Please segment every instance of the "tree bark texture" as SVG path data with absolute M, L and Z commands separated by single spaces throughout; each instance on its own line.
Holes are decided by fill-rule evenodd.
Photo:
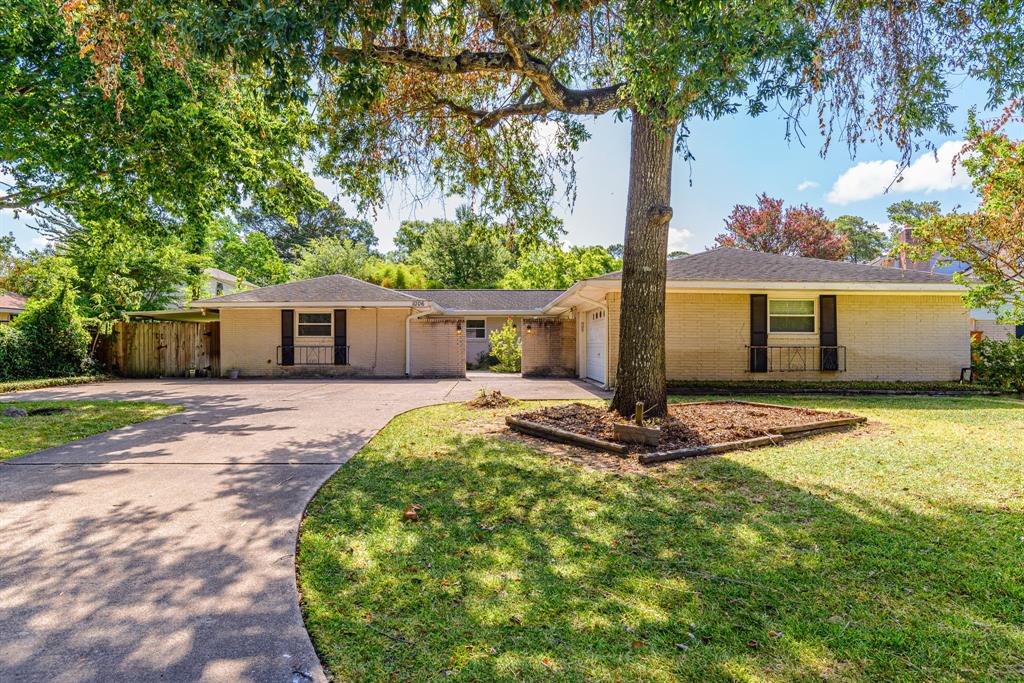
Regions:
M 664 123 L 634 112 L 632 120 L 630 173 L 625 233 L 619 330 L 619 346 L 615 385 L 611 408 L 624 416 L 632 416 L 637 402 L 643 402 L 646 417 L 662 417 L 667 413 L 665 347 L 665 292 L 668 231 L 671 218 L 671 175 L 676 125 Z

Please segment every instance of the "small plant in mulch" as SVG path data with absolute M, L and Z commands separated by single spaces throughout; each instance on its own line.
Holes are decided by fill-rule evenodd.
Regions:
M 476 397 L 465 403 L 469 408 L 484 409 L 491 409 L 508 407 L 513 405 L 518 401 L 510 397 L 504 396 L 501 391 L 496 389 L 489 391 L 485 388 L 480 390 Z

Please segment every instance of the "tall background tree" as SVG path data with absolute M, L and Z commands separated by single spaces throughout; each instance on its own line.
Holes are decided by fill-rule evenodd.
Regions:
M 247 231 L 234 221 L 225 216 L 213 229 L 210 236 L 210 256 L 214 266 L 232 274 L 244 281 L 260 287 L 285 282 L 289 279 L 290 271 L 271 238 L 262 232 L 254 230 Z
M 307 279 L 338 274 L 358 277 L 371 258 L 368 248 L 365 244 L 338 237 L 326 236 L 313 239 L 304 247 L 300 248 L 293 268 L 294 279 Z
M 734 247 L 763 252 L 835 260 L 843 259 L 849 253 L 850 245 L 848 238 L 836 230 L 832 222 L 826 218 L 823 210 L 804 205 L 783 209 L 783 201 L 761 194 L 756 207 L 747 205 L 736 205 L 730 215 L 725 221 L 726 231 L 714 238 L 719 246 Z
M 833 221 L 835 231 L 846 238 L 849 248 L 845 258 L 851 262 L 864 263 L 871 261 L 883 255 L 888 251 L 890 244 L 889 236 L 880 230 L 877 224 L 871 223 L 860 216 L 848 215 L 841 215 Z
M 482 210 L 502 218 L 503 226 L 553 235 L 545 220 L 559 175 L 572 187 L 572 155 L 587 132 L 579 118 L 615 112 L 631 124 L 630 180 L 627 197 L 619 352 L 613 408 L 628 414 L 640 400 L 656 415 L 665 411 L 664 292 L 672 164 L 676 149 L 685 147 L 688 121 L 745 112 L 756 115 L 779 103 L 797 125 L 808 108 L 816 110 L 826 149 L 837 136 L 854 149 L 862 139 L 892 139 L 909 159 L 916 139 L 930 129 L 951 133 L 948 77 L 965 74 L 988 81 L 992 102 L 1016 96 L 1024 89 L 1024 65 L 1017 55 L 1024 31 L 1018 4 L 1004 0 L 965 0 L 952 9 L 944 2 L 813 1 L 797 3 L 784 0 L 671 3 L 663 0 L 553 3 L 464 0 L 443 3 L 396 0 L 368 3 L 309 0 L 225 5 L 194 0 L 79 0 L 64 7 L 84 46 L 90 45 L 96 30 L 127 12 L 139 30 L 121 43 L 155 38 L 185 63 L 204 58 L 228 64 L 235 73 L 271 74 L 275 92 L 303 102 L 315 94 L 324 134 L 319 170 L 335 176 L 343 189 L 370 203 L 383 202 L 387 179 L 418 176 L 449 194 L 474 193 Z M 555 135 L 540 142 L 533 124 L 541 118 L 554 125 Z M 119 44 L 103 65 L 116 67 L 131 50 Z
M 898 239 L 899 234 L 904 230 L 908 229 L 912 230 L 928 220 L 941 215 L 941 205 L 939 201 L 917 201 L 906 199 L 894 203 L 887 207 L 887 215 L 891 223 L 889 230 L 891 240 L 895 243 Z
M 501 229 L 489 216 L 475 213 L 467 206 L 457 209 L 455 220 L 451 221 L 440 219 L 427 223 L 408 226 L 410 235 L 413 229 L 423 230 L 417 237 L 407 237 L 410 245 L 417 242 L 419 246 L 409 254 L 408 262 L 421 267 L 427 275 L 430 288 L 496 288 L 512 264 L 512 256 L 499 237 Z
M 520 256 L 514 268 L 506 273 L 500 283 L 501 287 L 511 289 L 565 289 L 580 280 L 621 269 L 621 259 L 613 257 L 608 250 L 600 246 L 563 248 L 558 244 L 541 246 Z
M 317 238 L 331 237 L 363 244 L 370 250 L 374 250 L 379 242 L 371 225 L 367 220 L 349 216 L 341 206 L 325 197 L 322 202 L 300 207 L 294 216 L 284 216 L 265 212 L 254 206 L 246 207 L 237 212 L 237 222 L 244 233 L 258 232 L 268 238 L 283 259 L 290 262 L 296 259 L 300 250 Z

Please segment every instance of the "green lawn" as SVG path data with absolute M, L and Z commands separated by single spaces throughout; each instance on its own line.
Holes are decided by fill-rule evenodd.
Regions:
M 129 401 L 34 401 L 30 402 L 0 402 L 0 411 L 13 405 L 27 409 L 45 407 L 69 407 L 71 412 L 57 414 L 33 416 L 19 418 L 0 416 L 0 461 L 5 460 L 124 426 L 172 414 L 182 410 L 182 406 L 169 404 Z
M 398 417 L 326 484 L 308 507 L 299 544 L 299 580 L 308 628 L 322 659 L 335 680 L 763 681 L 768 680 L 1023 680 L 1024 663 L 1024 404 L 1006 398 L 771 398 L 773 402 L 853 411 L 871 419 L 866 430 L 663 466 L 645 475 L 598 474 L 481 431 L 480 422 L 494 414 L 451 405 L 421 409 Z M 420 503 L 419 522 L 402 521 L 405 508 Z

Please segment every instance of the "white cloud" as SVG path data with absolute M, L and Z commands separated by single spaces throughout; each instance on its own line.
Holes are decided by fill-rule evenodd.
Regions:
M 802 192 L 811 189 L 819 187 L 819 183 L 815 181 L 809 180 L 805 180 L 797 185 L 797 191 Z
M 668 238 L 668 251 L 689 251 L 689 240 L 692 236 L 691 230 L 685 229 L 670 228 Z
M 892 160 L 861 162 L 845 171 L 835 182 L 826 197 L 827 202 L 841 205 L 873 198 L 883 195 L 888 187 L 892 192 L 919 192 L 930 193 L 970 187 L 970 179 L 959 160 L 954 174 L 952 163 L 954 158 L 963 148 L 965 141 L 948 141 L 940 146 L 936 153 L 926 152 L 916 158 L 903 172 L 899 182 L 893 182 L 899 171 L 899 162 Z

